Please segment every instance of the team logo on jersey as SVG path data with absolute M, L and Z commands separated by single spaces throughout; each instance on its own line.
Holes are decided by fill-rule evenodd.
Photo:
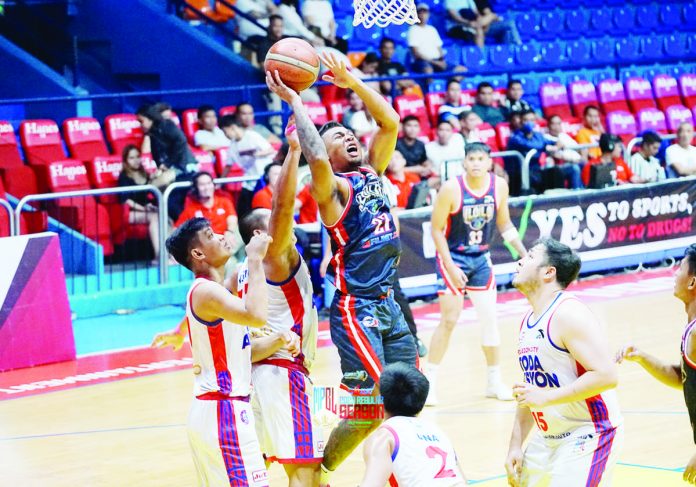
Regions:
M 374 317 L 370 316 L 365 316 L 361 321 L 361 325 L 366 328 L 375 328 L 379 327 L 379 320 Z
M 254 483 L 267 482 L 268 478 L 268 473 L 265 469 L 263 470 L 259 470 L 252 472 L 252 480 Z
M 383 206 L 385 206 L 385 199 L 381 180 L 377 179 L 368 181 L 356 195 L 355 199 L 358 204 L 360 212 L 366 212 L 372 215 L 376 215 Z
M 545 338 L 544 331 L 541 329 L 540 328 L 537 332 L 537 339 L 543 339 Z
M 462 213 L 465 224 L 475 231 L 481 230 L 487 223 L 493 220 L 495 212 L 495 201 L 493 197 L 488 194 L 484 199 L 483 203 L 468 205 L 463 205 Z
M 240 414 L 240 418 L 243 423 L 245 424 L 249 424 L 249 418 L 246 410 L 242 410 Z

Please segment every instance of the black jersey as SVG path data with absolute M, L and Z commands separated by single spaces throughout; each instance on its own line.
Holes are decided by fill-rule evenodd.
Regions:
M 689 415 L 695 444 L 696 442 L 696 364 L 688 356 L 686 352 L 687 348 L 686 346 L 691 334 L 692 329 L 696 323 L 696 319 L 688 324 L 684 332 L 681 343 L 681 372 L 684 396 Z

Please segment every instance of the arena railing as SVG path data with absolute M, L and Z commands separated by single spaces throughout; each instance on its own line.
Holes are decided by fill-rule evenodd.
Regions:
M 19 224 L 15 225 L 14 214 L 13 209 L 11 205 L 8 201 L 4 199 L 0 199 L 0 205 L 6 212 L 8 217 L 9 229 L 9 236 L 14 236 L 17 228 L 19 228 Z M 0 235 L 1 237 L 5 235 Z
M 59 236 L 69 295 L 81 294 L 163 283 L 163 271 L 168 260 L 166 251 L 162 245 L 166 229 L 167 214 L 162 193 L 157 187 L 150 185 L 71 191 L 29 195 L 22 197 L 14 211 L 15 235 L 21 234 L 20 222 L 23 213 L 38 211 L 28 203 L 57 203 L 49 209 L 49 213 L 56 219 L 49 222 L 49 229 L 57 232 Z M 90 198 L 138 193 L 153 193 L 157 206 L 156 212 L 158 220 L 160 251 L 158 264 L 155 268 L 149 265 L 139 266 L 138 262 L 126 259 L 125 247 L 121 249 L 122 254 L 113 253 L 105 259 L 104 246 L 113 247 L 111 225 L 109 220 L 100 222 L 100 211 L 96 204 L 88 202 Z M 77 222 L 82 222 L 84 227 L 78 230 L 73 228 Z M 99 230 L 107 224 L 108 232 L 102 235 Z M 120 205 L 121 203 L 104 202 L 105 205 Z M 88 206 L 92 208 L 93 216 L 86 210 Z M 60 201 L 71 203 L 61 206 Z
M 628 163 L 635 147 L 643 141 L 642 137 L 636 137 L 631 139 L 626 146 L 624 153 L 624 160 Z M 675 134 L 660 134 L 661 140 L 673 140 L 678 136 Z
M 524 160 L 522 166 L 522 173 L 521 180 L 522 178 L 521 189 L 524 191 L 529 191 L 531 186 L 529 178 L 529 168 L 532 160 L 538 153 L 537 149 L 532 149 L 524 156 Z M 587 144 L 581 144 L 565 147 L 563 149 L 580 151 L 580 150 L 592 148 L 599 147 L 599 143 L 589 143 Z M 553 167 L 554 163 L 548 166 Z
M 493 152 L 489 155 L 493 158 L 501 158 L 512 157 L 519 161 L 522 173 L 522 180 L 525 181 L 524 168 L 524 157 L 522 153 L 515 151 L 509 150 L 511 151 L 503 151 Z M 440 173 L 444 175 L 445 180 L 449 179 L 449 169 L 450 165 L 461 165 L 462 161 L 445 161 L 441 166 Z M 527 172 L 526 179 L 528 187 L 529 185 L 529 176 Z

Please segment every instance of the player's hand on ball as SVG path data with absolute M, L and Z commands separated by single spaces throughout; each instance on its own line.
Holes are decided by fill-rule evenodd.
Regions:
M 532 385 L 526 383 L 522 384 L 515 384 L 513 387 L 513 396 L 519 405 L 530 408 L 535 407 L 541 407 L 547 404 L 549 400 L 547 391 Z
M 297 334 L 291 331 L 285 331 L 280 334 L 281 338 L 284 342 L 284 346 L 291 354 L 294 357 L 298 356 L 301 353 L 300 338 Z
M 689 483 L 696 485 L 696 454 L 694 454 L 689 461 L 684 472 L 683 476 L 683 480 Z
M 617 353 L 615 359 L 616 363 L 621 364 L 624 360 L 629 361 L 641 361 L 642 355 L 639 349 L 633 345 L 627 345 L 620 349 Z
M 246 251 L 247 257 L 251 260 L 256 259 L 260 260 L 264 258 L 269 246 L 272 241 L 272 237 L 266 234 L 257 234 L 252 237 L 249 243 L 246 247 Z
M 276 94 L 287 103 L 291 105 L 294 100 L 299 98 L 299 94 L 295 91 L 284 84 L 277 70 L 273 73 L 266 71 L 266 83 L 270 91 Z
M 522 470 L 523 456 L 521 449 L 513 449 L 508 454 L 505 465 L 507 475 L 508 485 L 512 487 L 519 487 Z
M 457 289 L 463 289 L 468 281 L 467 277 L 462 269 L 455 265 L 448 265 L 445 269 L 449 276 L 451 280 Z
M 184 336 L 178 333 L 178 329 L 173 331 L 165 332 L 155 335 L 151 344 L 151 347 L 156 348 L 161 348 L 172 347 L 174 351 L 178 350 L 183 346 L 184 340 Z
M 295 122 L 295 117 L 293 114 L 289 119 L 285 130 L 285 134 L 289 147 L 290 151 L 300 151 L 301 149 L 297 129 Z
M 344 61 L 339 59 L 332 53 L 324 53 L 322 56 L 322 61 L 327 68 L 331 73 L 331 75 L 327 74 L 321 76 L 323 80 L 332 83 L 340 88 L 351 88 L 356 84 L 358 80 L 348 69 Z

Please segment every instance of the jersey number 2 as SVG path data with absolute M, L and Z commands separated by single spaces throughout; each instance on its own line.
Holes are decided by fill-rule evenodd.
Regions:
M 434 458 L 438 455 L 441 459 L 441 465 L 440 469 L 437 473 L 434 478 L 436 479 L 441 478 L 448 478 L 457 477 L 454 471 L 450 469 L 446 469 L 447 457 L 448 453 L 439 448 L 431 445 L 426 448 L 426 453 L 429 458 Z
M 378 235 L 389 232 L 391 227 L 390 222 L 388 215 L 383 213 L 378 216 L 372 219 L 372 223 L 375 227 L 374 234 Z

